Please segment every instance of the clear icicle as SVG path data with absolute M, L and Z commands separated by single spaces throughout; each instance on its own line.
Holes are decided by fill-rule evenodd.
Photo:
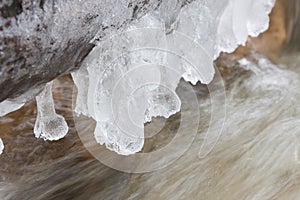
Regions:
M 43 138 L 45 140 L 58 140 L 62 138 L 67 134 L 68 130 L 68 126 L 63 116 L 56 114 L 54 106 L 53 98 L 52 93 L 52 82 L 48 82 L 50 83 L 47 83 L 43 91 L 36 97 L 37 105 L 37 117 L 35 125 L 34 130 L 35 137 L 39 138 Z

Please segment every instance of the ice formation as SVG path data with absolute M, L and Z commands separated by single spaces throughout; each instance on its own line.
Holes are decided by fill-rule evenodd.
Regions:
M 52 95 L 52 82 L 48 82 L 50 83 L 47 83 L 43 91 L 36 97 L 37 107 L 37 117 L 36 122 L 34 128 L 34 133 L 37 138 L 42 138 L 45 140 L 58 140 L 62 138 L 67 134 L 68 130 L 68 126 L 64 118 L 60 115 L 56 114 Z
M 2 154 L 4 149 L 4 147 L 2 139 L 0 137 L 0 154 Z
M 162 116 L 167 118 L 180 110 L 181 103 L 175 91 L 180 78 L 195 84 L 199 81 L 207 85 L 214 77 L 213 61 L 218 57 L 221 52 L 233 52 L 238 45 L 245 45 L 248 36 L 256 36 L 268 28 L 269 20 L 268 16 L 276 0 L 204 0 L 186 1 L 168 0 L 160 3 L 157 9 L 152 10 L 142 17 L 138 17 L 122 28 L 110 30 L 107 34 L 100 37 L 98 33 L 91 42 L 98 44 L 87 57 L 78 71 L 71 73 L 78 90 L 75 112 L 93 118 L 97 123 L 94 134 L 97 142 L 120 154 L 126 155 L 136 153 L 142 149 L 144 141 L 144 130 L 143 126 L 145 122 L 150 122 L 152 117 Z M 65 136 L 68 131 L 67 123 L 63 117 L 55 113 L 54 105 L 51 91 L 52 83 L 48 83 L 43 92 L 36 97 L 38 110 L 37 118 L 34 130 L 35 136 L 48 140 L 57 140 Z M 26 102 L 13 99 L 9 99 L 0 103 L 0 117 L 19 108 Z M 122 15 L 124 2 L 118 11 Z M 102 21 L 104 25 L 109 23 Z
M 16 110 L 20 109 L 25 103 L 26 102 L 22 103 L 24 102 L 21 103 L 14 100 L 11 100 L 7 99 L 0 103 L 0 117 L 5 115 Z
M 180 100 L 176 94 L 175 89 L 181 77 L 193 84 L 200 82 L 207 84 L 211 81 L 214 75 L 213 60 L 217 58 L 221 52 L 233 52 L 238 45 L 245 45 L 248 35 L 255 36 L 267 29 L 269 21 L 268 15 L 273 7 L 275 0 L 232 0 L 216 1 L 196 0 L 178 9 L 177 1 L 170 0 L 163 3 L 157 11 L 150 13 L 139 19 L 132 22 L 127 29 L 101 41 L 97 45 L 87 57 L 80 69 L 72 74 L 75 83 L 78 89 L 78 95 L 75 110 L 76 114 L 82 114 L 93 118 L 97 123 L 94 134 L 97 142 L 120 154 L 126 155 L 136 153 L 142 149 L 144 141 L 144 133 L 143 126 L 145 122 L 151 121 L 151 117 L 158 116 L 168 117 L 180 110 Z

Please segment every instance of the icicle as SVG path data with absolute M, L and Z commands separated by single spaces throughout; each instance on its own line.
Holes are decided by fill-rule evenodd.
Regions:
M 52 93 L 52 82 L 48 82 L 50 83 L 47 83 L 43 91 L 36 97 L 37 105 L 37 117 L 34 129 L 34 133 L 37 138 L 42 138 L 45 140 L 58 140 L 62 138 L 67 134 L 68 130 L 68 126 L 64 118 L 60 115 L 56 114 L 54 106 L 53 98 Z
M 2 139 L 0 137 L 0 154 L 2 154 L 4 149 L 4 147 Z

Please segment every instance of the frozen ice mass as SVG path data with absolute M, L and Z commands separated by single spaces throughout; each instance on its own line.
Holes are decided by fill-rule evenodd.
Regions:
M 0 154 L 2 154 L 4 147 L 2 139 L 0 137 Z
M 133 21 L 127 29 L 113 34 L 98 44 L 87 57 L 80 69 L 72 74 L 73 78 L 78 90 L 77 100 L 75 110 L 78 114 L 82 114 L 93 118 L 97 123 L 94 134 L 95 138 L 100 145 L 105 144 L 107 148 L 120 154 L 127 155 L 138 152 L 142 149 L 144 142 L 144 123 L 151 121 L 151 117 L 162 116 L 167 118 L 180 110 L 181 103 L 175 91 L 177 85 L 181 77 L 195 85 L 199 81 L 207 85 L 212 79 L 214 75 L 213 61 L 218 57 L 221 52 L 233 52 L 238 45 L 245 45 L 248 36 L 256 36 L 267 29 L 269 21 L 268 15 L 274 4 L 274 0 L 257 0 L 204 1 L 194 1 L 178 10 L 173 1 L 166 1 L 158 12 L 149 13 L 137 20 Z
M 83 62 L 79 69 L 71 74 L 77 89 L 77 95 L 75 109 L 76 114 L 93 118 L 96 123 L 94 137 L 98 143 L 119 154 L 128 155 L 138 152 L 143 148 L 144 140 L 144 123 L 151 121 L 152 117 L 161 116 L 167 118 L 180 111 L 181 102 L 175 91 L 178 83 L 181 78 L 193 84 L 199 81 L 204 84 L 210 83 L 214 76 L 214 70 L 213 61 L 223 52 L 231 53 L 240 45 L 245 45 L 249 35 L 255 37 L 267 30 L 269 23 L 269 14 L 274 6 L 275 0 L 197 0 L 190 2 L 186 2 L 174 0 L 167 0 L 162 2 L 158 9 L 151 10 L 143 16 L 135 18 L 124 27 L 110 32 L 102 37 L 97 34 L 91 42 L 96 45 Z M 68 127 L 64 118 L 55 112 L 50 82 L 46 85 L 44 90 L 36 97 L 37 105 L 37 117 L 34 131 L 35 137 L 47 140 L 57 140 L 63 138 L 68 133 Z M 25 102 L 6 100 L 0 104 L 0 116 L 1 116 L 20 108 Z M 127 8 L 121 4 L 118 14 L 124 13 Z M 104 25 L 111 22 L 102 21 Z M 1 141 L 0 150 L 3 146 Z

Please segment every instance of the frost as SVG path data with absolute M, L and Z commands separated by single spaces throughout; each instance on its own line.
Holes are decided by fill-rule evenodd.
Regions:
M 68 130 L 68 126 L 64 118 L 60 115 L 56 114 L 52 95 L 52 82 L 48 82 L 50 83 L 47 83 L 43 91 L 36 97 L 37 107 L 37 117 L 34 128 L 34 133 L 37 138 L 42 138 L 45 140 L 58 140 L 62 138 L 67 134 Z
M 138 152 L 142 149 L 144 141 L 144 130 L 143 126 L 145 122 L 150 122 L 152 117 L 162 116 L 167 118 L 180 110 L 181 102 L 175 91 L 181 77 L 193 84 L 200 82 L 207 84 L 213 79 L 214 75 L 213 61 L 218 57 L 221 52 L 232 52 L 240 45 L 245 45 L 248 35 L 255 36 L 268 28 L 268 15 L 274 4 L 274 0 L 248 0 L 244 1 L 238 0 L 210 1 L 202 0 L 194 1 L 184 6 L 182 1 L 169 0 L 162 3 L 157 11 L 148 14 L 138 20 L 133 21 L 128 28 L 115 34 L 103 41 L 100 41 L 90 54 L 86 58 L 80 70 L 71 74 L 78 89 L 78 95 L 75 109 L 76 113 L 92 117 L 97 123 L 94 134 L 98 143 L 105 144 L 107 148 L 121 154 L 126 155 Z
M 2 154 L 4 149 L 4 147 L 2 139 L 0 137 L 0 154 Z

